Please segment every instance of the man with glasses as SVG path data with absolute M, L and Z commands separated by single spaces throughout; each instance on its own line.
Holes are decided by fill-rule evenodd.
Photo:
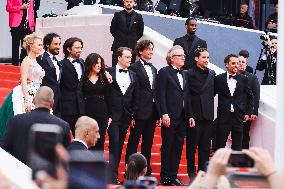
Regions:
M 191 98 L 188 94 L 187 83 L 185 74 L 182 69 L 184 65 L 185 57 L 184 51 L 182 47 L 178 45 L 171 48 L 168 52 L 166 57 L 168 65 L 160 70 L 158 74 L 158 84 L 159 88 L 158 92 L 160 107 L 162 118 L 162 130 L 161 128 L 162 135 L 161 158 L 161 184 L 167 186 L 174 186 L 172 185 L 180 186 L 184 184 L 177 178 L 178 169 L 181 157 L 182 149 L 185 135 L 186 131 L 186 127 L 194 127 L 195 123 L 193 117 L 192 119 L 191 107 L 188 107 L 188 100 Z
M 207 44 L 206 41 L 201 39 L 195 35 L 195 34 L 197 30 L 197 20 L 194 18 L 190 17 L 186 20 L 185 25 L 185 27 L 187 31 L 187 33 L 185 36 L 178 38 L 176 38 L 173 45 L 178 45 L 182 46 L 186 56 L 185 58 L 185 62 L 184 69 L 188 69 L 192 68 L 197 65 L 196 64 L 194 57 L 194 51 L 198 48 L 207 48 Z
M 248 84 L 252 91 L 253 95 L 253 112 L 250 116 L 250 118 L 247 122 L 243 122 L 243 137 L 242 148 L 247 149 L 249 148 L 250 135 L 249 134 L 250 129 L 252 121 L 254 121 L 257 119 L 259 103 L 260 95 L 260 86 L 257 78 L 256 75 L 254 75 L 246 71 L 247 63 L 247 58 L 246 58 L 243 56 L 239 56 L 238 59 L 239 59 L 238 68 L 238 73 L 242 74 L 248 78 Z

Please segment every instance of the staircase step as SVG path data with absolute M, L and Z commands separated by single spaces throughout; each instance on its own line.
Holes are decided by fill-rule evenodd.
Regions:
M 17 73 L 13 72 L 0 71 L 0 79 L 7 80 L 14 80 L 19 81 L 20 77 L 20 73 L 18 71 Z
M 6 65 L 0 64 L 0 71 L 10 72 L 19 73 L 20 71 L 20 66 Z
M 19 83 L 19 81 L 15 81 L 7 80 L 0 79 L 0 88 L 7 88 L 11 89 L 18 85 Z

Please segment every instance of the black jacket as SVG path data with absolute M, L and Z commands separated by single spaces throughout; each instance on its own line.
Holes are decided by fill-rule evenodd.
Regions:
M 49 110 L 45 108 L 38 108 L 28 113 L 20 114 L 13 117 L 9 123 L 3 144 L 3 148 L 12 155 L 23 163 L 27 164 L 29 146 L 28 139 L 30 131 L 31 126 L 36 123 L 55 124 L 61 127 L 63 132 L 61 137 L 63 140 L 63 144 L 66 148 L 70 143 L 70 131 L 69 124 L 63 120 L 55 116 L 50 114 Z
M 152 65 L 151 64 L 151 68 L 153 75 L 153 86 L 152 90 L 151 87 L 150 82 L 143 64 L 142 64 L 140 60 L 131 65 L 130 69 L 136 73 L 138 84 L 139 89 L 138 90 L 138 100 L 139 98 L 138 104 L 136 118 L 142 120 L 146 120 L 154 113 L 159 115 L 159 108 L 157 94 L 157 69 Z M 153 112 L 153 105 L 156 106 L 156 112 Z M 155 103 L 152 103 L 154 99 Z
M 195 35 L 194 34 L 192 44 L 190 47 L 188 40 L 189 36 L 186 34 L 185 36 L 178 38 L 176 38 L 173 45 L 180 45 L 183 49 L 186 56 L 184 68 L 187 69 L 194 68 L 192 67 L 196 65 L 196 61 L 194 59 L 194 51 L 198 48 L 207 48 L 207 44 L 206 41 L 199 38 Z
M 78 80 L 78 76 L 76 71 L 74 67 L 70 61 L 66 58 L 65 58 L 60 62 L 62 66 L 62 70 L 60 82 L 61 102 L 61 115 L 80 115 L 84 114 L 84 108 L 85 110 L 82 91 L 82 87 L 85 67 L 84 68 L 84 63 L 83 59 L 79 59 L 80 61 L 81 66 L 82 70 L 82 75 L 80 79 L 81 80 Z
M 114 16 L 111 22 L 110 31 L 114 39 L 111 49 L 114 53 L 119 47 L 128 47 L 132 49 L 133 50 L 135 50 L 136 44 L 139 39 L 143 36 L 144 28 L 144 24 L 143 20 L 142 15 L 134 11 L 132 13 L 129 28 L 127 27 L 126 20 L 126 12 L 124 9 L 123 11 L 117 12 L 114 13 Z

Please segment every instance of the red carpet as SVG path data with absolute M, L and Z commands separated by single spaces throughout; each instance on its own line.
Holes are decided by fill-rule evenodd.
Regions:
M 20 75 L 20 67 L 10 66 L 12 65 L 6 65 L 0 64 L 0 107 L 6 96 L 11 90 L 14 87 L 19 83 Z M 154 142 L 153 141 L 152 153 L 151 164 L 153 171 L 152 176 L 156 177 L 159 182 L 160 178 L 160 149 L 162 140 L 161 135 L 161 128 L 157 127 L 155 131 Z M 185 183 L 189 183 L 189 179 L 187 175 L 186 164 L 187 164 L 186 160 L 185 151 L 185 144 L 183 149 L 178 176 L 181 181 Z M 248 181 L 243 180 L 236 183 L 239 187 L 246 188 L 261 188 L 268 187 L 267 183 Z M 119 168 L 119 180 L 123 181 L 123 178 L 125 163 L 124 161 L 127 142 L 128 141 L 129 131 L 124 144 L 123 152 Z M 182 189 L 188 187 L 167 187 L 159 186 L 158 188 L 164 189 L 167 188 L 178 188 Z M 108 135 L 106 137 L 105 149 L 108 151 Z M 108 187 L 112 189 L 118 187 L 114 185 L 111 185 Z M 140 151 L 141 146 L 139 145 L 138 151 Z

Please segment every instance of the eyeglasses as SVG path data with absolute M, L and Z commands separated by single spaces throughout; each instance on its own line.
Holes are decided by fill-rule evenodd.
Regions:
M 173 55 L 174 58 L 174 56 L 181 57 L 185 57 L 187 55 L 183 54 L 181 55 Z

